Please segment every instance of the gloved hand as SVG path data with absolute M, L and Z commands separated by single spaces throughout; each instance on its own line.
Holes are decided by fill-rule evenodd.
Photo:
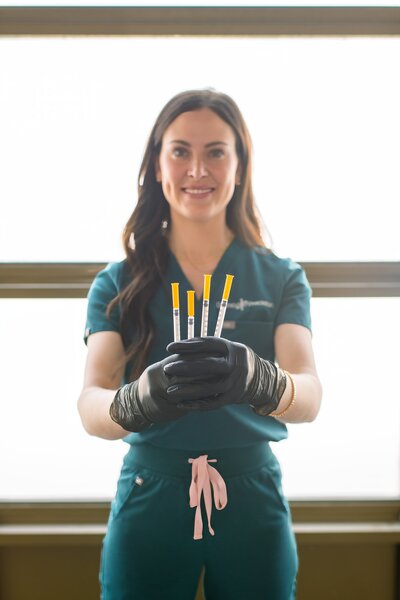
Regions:
M 138 379 L 121 387 L 117 392 L 110 407 L 109 413 L 112 419 L 126 430 L 137 432 L 146 429 L 155 423 L 170 421 L 183 417 L 187 412 L 184 408 L 175 406 L 180 401 L 167 394 L 167 388 L 174 383 L 174 377 L 166 374 L 164 367 L 170 363 L 178 360 L 178 356 L 169 356 L 159 362 L 149 365 L 143 372 Z
M 194 338 L 168 344 L 167 350 L 179 355 L 165 367 L 165 372 L 177 379 L 167 390 L 168 396 L 178 406 L 183 406 L 187 409 L 208 410 L 229 404 L 246 403 L 255 408 L 262 407 L 262 414 L 266 415 L 275 411 L 286 387 L 286 374 L 272 362 L 261 358 L 248 346 L 221 338 L 208 336 L 201 338 Z

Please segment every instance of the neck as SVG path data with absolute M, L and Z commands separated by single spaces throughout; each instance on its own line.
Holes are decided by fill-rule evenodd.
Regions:
M 186 260 L 201 268 L 217 263 L 234 238 L 234 234 L 227 226 L 224 220 L 200 223 L 187 220 L 182 220 L 182 222 L 173 218 L 171 222 L 168 240 L 169 244 L 171 250 L 179 260 Z

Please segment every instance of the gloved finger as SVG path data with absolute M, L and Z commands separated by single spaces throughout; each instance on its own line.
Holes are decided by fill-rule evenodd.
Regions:
M 197 360 L 185 360 L 184 358 L 168 364 L 164 368 L 164 372 L 169 376 L 178 376 L 192 377 L 196 378 L 201 377 L 208 378 L 216 376 L 227 376 L 230 372 L 229 365 L 225 359 L 221 357 L 209 356 L 211 357 L 204 358 Z
M 169 399 L 174 394 L 178 394 L 182 393 L 179 391 L 182 386 L 187 386 L 187 389 L 197 387 L 201 392 L 201 397 L 204 397 L 204 391 L 207 385 L 207 390 L 212 390 L 211 395 L 212 397 L 217 393 L 228 391 L 229 387 L 229 382 L 226 378 L 224 379 L 219 376 L 215 377 L 203 378 L 174 377 L 170 379 L 166 388 Z M 194 390 L 193 393 L 198 394 Z
M 205 337 L 196 337 L 185 340 L 169 343 L 166 348 L 168 352 L 182 354 L 190 354 L 198 352 L 201 352 L 209 354 L 226 354 L 227 348 L 224 338 L 220 338 L 212 336 Z
M 197 382 L 199 383 L 207 379 L 208 381 L 212 380 L 214 376 L 209 377 L 198 375 L 197 377 L 192 375 L 193 376 L 186 376 L 182 375 L 178 376 L 170 376 L 166 374 L 166 380 L 162 382 L 164 389 L 171 387 L 178 384 L 188 383 L 188 384 L 192 383 L 193 384 Z
M 186 400 L 198 400 L 217 395 L 223 393 L 226 389 L 225 381 L 219 379 L 211 383 L 206 382 L 180 383 L 174 385 L 167 388 L 167 395 L 169 403 L 177 404 Z
M 181 402 L 176 405 L 179 408 L 185 409 L 190 412 L 193 411 L 202 411 L 215 410 L 224 406 L 228 403 L 226 396 L 223 394 L 221 395 L 217 395 L 213 397 L 200 399 L 200 400 L 185 401 Z

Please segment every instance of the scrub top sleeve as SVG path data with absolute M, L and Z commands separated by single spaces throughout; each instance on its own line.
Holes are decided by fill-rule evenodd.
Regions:
M 311 321 L 310 302 L 312 294 L 312 290 L 305 273 L 302 267 L 289 259 L 289 268 L 286 281 L 283 289 L 281 301 L 275 321 L 275 328 L 280 324 L 287 323 L 299 324 L 306 327 L 312 332 Z
M 101 331 L 111 331 L 120 332 L 120 312 L 118 307 L 114 307 L 109 318 L 106 313 L 109 302 L 118 295 L 118 288 L 109 265 L 97 274 L 90 288 L 88 295 L 87 316 L 84 335 L 84 341 L 87 345 L 87 340 L 90 334 Z

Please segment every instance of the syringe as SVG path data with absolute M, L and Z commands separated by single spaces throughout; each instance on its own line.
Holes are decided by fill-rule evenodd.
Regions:
M 195 300 L 194 302 L 195 291 L 191 290 L 187 291 L 187 295 L 188 315 L 188 336 L 187 334 L 188 339 L 193 338 L 194 336 L 194 312 Z
M 172 291 L 173 316 L 174 340 L 175 342 L 180 340 L 180 321 L 179 298 L 179 283 L 171 283 Z
M 224 320 L 226 309 L 233 280 L 234 276 L 227 274 L 221 302 L 215 331 L 214 336 L 220 337 Z
M 211 278 L 212 277 L 209 273 L 204 275 L 203 299 L 202 313 L 201 328 L 201 336 L 203 337 L 207 336 L 208 325 L 209 305 L 210 292 Z

